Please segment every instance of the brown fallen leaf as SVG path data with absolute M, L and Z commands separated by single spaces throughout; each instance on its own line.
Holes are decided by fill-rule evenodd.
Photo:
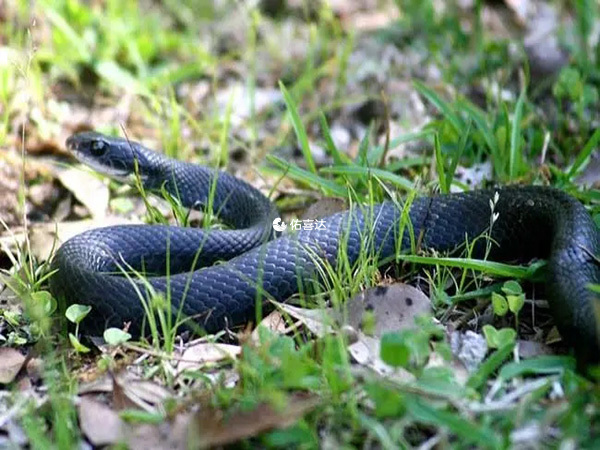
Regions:
M 30 358 L 25 367 L 27 375 L 33 382 L 39 382 L 41 379 L 42 381 L 44 364 L 42 358 Z
M 0 350 L 0 384 L 7 384 L 12 382 L 23 367 L 26 357 L 17 350 L 9 347 L 2 347 Z
M 58 177 L 60 181 L 87 209 L 94 219 L 101 219 L 105 217 L 107 213 L 109 204 L 109 193 L 108 184 L 89 171 L 83 170 L 79 167 L 70 167 L 65 169 L 58 169 Z
M 324 308 L 322 309 L 313 309 L 303 308 L 281 303 L 273 302 L 283 313 L 287 314 L 305 326 L 310 331 L 317 336 L 321 337 L 334 331 L 333 325 L 334 321 L 332 314 L 332 310 Z
M 116 409 L 123 409 L 131 407 L 137 408 L 152 412 L 156 411 L 153 405 L 157 405 L 172 395 L 169 390 L 151 381 L 141 379 L 136 376 L 126 372 L 121 372 L 117 374 L 107 374 L 90 382 L 82 383 L 79 387 L 78 394 L 82 395 L 94 393 L 112 393 Z
M 113 375 L 113 404 L 117 410 L 121 410 L 131 408 L 137 408 L 149 412 L 156 412 L 155 406 L 161 403 L 162 401 L 171 396 L 171 393 L 165 388 L 156 383 L 136 378 L 126 373 Z
M 354 361 L 362 366 L 367 367 L 376 373 L 383 376 L 392 378 L 400 382 L 409 382 L 415 380 L 415 376 L 403 368 L 394 368 L 384 363 L 380 356 L 380 339 L 368 336 L 359 331 L 357 341 L 348 346 L 348 350 Z
M 187 442 L 194 442 L 194 448 L 205 448 L 230 444 L 245 438 L 252 437 L 269 430 L 277 428 L 284 428 L 292 425 L 304 415 L 319 405 L 321 400 L 317 397 L 307 394 L 295 394 L 289 397 L 285 408 L 277 409 L 268 404 L 262 404 L 251 411 L 238 411 L 225 415 L 222 411 L 211 408 L 204 408 L 195 414 L 188 428 Z
M 288 325 L 288 321 L 284 317 L 280 311 L 274 310 L 262 320 L 258 326 L 252 331 L 251 336 L 251 341 L 256 344 L 260 343 L 259 336 L 259 328 L 265 328 L 275 333 L 280 335 L 284 335 L 296 329 L 298 325 L 294 324 Z
M 431 312 L 431 302 L 421 291 L 409 285 L 399 283 L 391 285 L 375 287 L 362 292 L 355 296 L 347 303 L 344 317 L 347 324 L 357 331 L 357 339 L 348 348 L 349 352 L 357 363 L 370 368 L 381 375 L 393 377 L 399 381 L 404 382 L 413 380 L 414 376 L 404 369 L 394 369 L 383 362 L 380 357 L 380 337 L 387 332 L 415 328 L 414 317 Z M 368 321 L 369 325 L 368 335 L 362 328 Z M 372 316 L 372 320 L 365 321 L 365 316 L 367 312 Z
M 537 357 L 543 355 L 554 355 L 553 349 L 549 346 L 541 342 L 537 342 L 532 340 L 528 340 L 518 339 L 518 349 L 520 358 L 524 359 L 528 359 Z
M 431 303 L 428 297 L 415 287 L 400 283 L 391 285 L 374 287 L 360 293 L 347 302 L 345 308 L 346 320 L 343 321 L 357 330 L 362 329 L 365 313 L 368 312 L 374 319 L 374 327 L 371 334 L 378 337 L 387 332 L 415 327 L 414 320 L 416 316 L 431 313 Z
M 235 360 L 241 352 L 241 347 L 236 345 L 217 343 L 200 343 L 189 347 L 183 352 L 181 359 L 177 367 L 177 375 L 186 370 L 197 370 L 209 363 L 214 363 L 226 360 Z
M 110 216 L 99 219 L 40 224 L 30 227 L 29 234 L 31 252 L 40 260 L 45 260 L 64 242 L 74 236 L 88 230 L 105 226 L 138 223 L 118 216 Z M 14 245 L 20 244 L 18 240 L 10 240 L 6 238 L 6 243 Z
M 78 408 L 79 421 L 81 429 L 83 433 L 92 444 L 96 446 L 113 445 L 123 440 L 125 424 L 116 412 L 104 404 L 88 396 L 80 397 Z
M 108 393 L 112 392 L 113 382 L 109 374 L 106 373 L 99 377 L 94 378 L 90 381 L 85 381 L 79 384 L 79 386 L 77 394 L 81 396 L 88 394 L 95 393 Z
M 145 424 L 129 427 L 128 428 L 126 440 L 128 448 L 132 450 L 161 450 L 165 449 L 174 450 L 187 450 L 197 448 L 197 445 L 192 441 L 187 440 L 187 426 L 190 420 L 189 414 L 177 416 L 173 424 L 166 422 L 156 425 Z
M 78 406 L 78 412 L 81 430 L 93 446 L 110 446 L 120 444 L 126 444 L 128 449 L 137 450 L 169 449 L 182 450 L 192 448 L 196 448 L 193 442 L 187 440 L 187 431 L 191 417 L 190 413 L 179 414 L 171 421 L 166 420 L 158 424 L 130 424 L 120 418 L 119 414 L 108 406 L 88 396 L 82 396 Z

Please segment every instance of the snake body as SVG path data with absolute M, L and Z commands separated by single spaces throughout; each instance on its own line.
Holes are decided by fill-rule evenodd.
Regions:
M 596 311 L 600 303 L 587 285 L 600 282 L 600 269 L 594 256 L 600 254 L 600 239 L 594 222 L 582 204 L 570 195 L 554 188 L 534 186 L 502 188 L 416 198 L 407 209 L 410 221 L 402 220 L 402 207 L 390 201 L 333 215 L 324 220 L 324 229 L 303 230 L 273 239 L 272 221 L 278 214 L 271 202 L 256 189 L 228 174 L 168 158 L 137 143 L 89 132 L 71 136 L 66 145 L 80 159 L 96 169 L 115 177 L 138 175 L 146 189 L 165 189 L 188 207 L 210 206 L 232 230 L 208 230 L 162 225 L 133 225 L 98 228 L 80 234 L 64 243 L 54 256 L 52 267 L 57 270 L 50 282 L 51 293 L 69 303 L 90 304 L 94 310 L 81 324 L 88 333 L 97 334 L 110 326 L 122 327 L 128 321 L 132 334 L 139 334 L 146 311 L 140 298 L 147 298 L 150 291 L 161 293 L 170 300 L 174 313 L 179 311 L 210 333 L 256 319 L 257 304 L 268 306 L 267 299 L 283 301 L 299 291 L 306 292 L 324 279 L 322 269 L 324 261 L 335 267 L 341 254 L 347 264 L 354 264 L 365 251 L 381 259 L 392 259 L 400 251 L 410 249 L 418 236 L 421 248 L 452 252 L 490 230 L 491 202 L 498 198 L 493 211 L 499 215 L 491 228 L 491 259 L 501 261 L 526 260 L 536 257 L 548 259 L 546 291 L 553 317 L 564 339 L 574 347 L 580 361 L 597 361 L 600 355 Z M 484 257 L 487 240 L 477 239 L 473 247 L 472 257 Z M 216 261 L 228 261 L 199 269 Z

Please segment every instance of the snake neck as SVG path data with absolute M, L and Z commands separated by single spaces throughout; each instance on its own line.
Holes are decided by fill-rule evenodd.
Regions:
M 148 149 L 141 145 L 137 145 L 133 148 L 135 157 L 134 172 L 130 174 L 133 177 L 139 177 L 145 190 L 160 190 L 164 181 L 164 176 L 172 171 L 172 166 L 178 162 L 162 154 Z
M 227 225 L 236 228 L 246 228 L 257 227 L 271 230 L 271 223 L 278 214 L 273 204 L 257 189 L 225 172 L 185 162 L 174 160 L 157 153 L 148 151 L 140 153 L 143 159 L 149 163 L 141 174 L 142 183 L 145 190 L 160 194 L 166 191 L 184 207 L 199 210 L 209 209 Z

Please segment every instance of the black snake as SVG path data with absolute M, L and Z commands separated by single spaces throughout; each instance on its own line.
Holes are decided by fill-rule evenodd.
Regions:
M 146 312 L 139 297 L 146 298 L 151 290 L 164 294 L 171 302 L 171 307 L 209 332 L 255 320 L 258 304 L 267 305 L 266 299 L 284 301 L 295 293 L 308 291 L 323 279 L 323 261 L 334 267 L 342 253 L 346 264 L 354 264 L 363 252 L 369 252 L 381 259 L 391 259 L 400 250 L 409 249 L 411 241 L 407 226 L 400 237 L 402 207 L 391 201 L 334 215 L 325 219 L 324 229 L 303 230 L 274 238 L 272 224 L 278 213 L 272 203 L 256 189 L 226 173 L 167 158 L 134 142 L 88 132 L 69 137 L 66 145 L 81 160 L 97 170 L 115 177 L 129 177 L 135 172 L 147 190 L 165 189 L 189 208 L 208 205 L 232 230 L 211 230 L 161 225 L 114 226 L 90 230 L 67 241 L 54 256 L 52 267 L 57 270 L 50 282 L 51 293 L 67 302 L 92 305 L 94 311 L 81 325 L 92 334 L 101 333 L 105 328 L 131 322 L 130 331 L 138 335 Z M 490 259 L 506 261 L 539 257 L 548 259 L 546 292 L 554 319 L 566 341 L 575 348 L 580 361 L 597 361 L 599 357 L 598 323 L 596 317 L 599 301 L 587 285 L 600 282 L 600 269 L 595 258 L 600 252 L 600 241 L 595 223 L 580 202 L 562 191 L 548 187 L 531 186 L 502 188 L 416 198 L 409 208 L 410 225 L 422 248 L 451 251 L 490 230 L 490 201 L 499 194 L 494 210 L 500 216 L 491 228 L 492 248 Z M 486 246 L 485 239 L 476 241 L 473 257 L 482 257 Z M 200 260 L 205 267 L 219 260 L 226 262 L 198 269 Z

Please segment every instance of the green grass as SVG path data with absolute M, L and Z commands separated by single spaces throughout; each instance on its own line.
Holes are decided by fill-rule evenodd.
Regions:
M 491 160 L 494 183 L 551 183 L 580 198 L 598 220 L 600 197 L 597 189 L 582 190 L 575 181 L 586 170 L 600 139 L 594 122 L 599 105 L 600 52 L 587 43 L 599 11 L 594 1 L 575 1 L 575 41 L 570 41 L 572 62 L 544 87 L 531 80 L 521 51 L 508 51 L 516 42 L 492 36 L 483 23 L 486 2 L 477 1 L 473 13 L 460 12 L 450 3 L 441 15 L 430 1 L 396 0 L 400 20 L 371 33 L 377 42 L 421 53 L 420 65 L 436 64 L 442 78 L 434 83 L 404 74 L 434 118 L 422 128 L 384 138 L 377 131 L 390 113 L 366 126 L 364 136 L 351 138 L 357 154 L 337 147 L 331 130 L 342 108 L 359 100 L 387 98 L 385 93 L 350 90 L 348 81 L 354 79 L 351 53 L 361 46 L 361 32 L 345 30 L 326 3 L 309 21 L 293 24 L 305 33 L 307 50 L 303 58 L 287 57 L 289 47 L 267 36 L 292 25 L 281 19 L 273 21 L 254 8 L 244 11 L 243 44 L 218 53 L 208 37 L 221 39 L 223 29 L 206 33 L 212 22 L 218 24 L 233 11 L 206 6 L 208 2 L 166 2 L 143 9 L 135 3 L 110 0 L 93 7 L 82 1 L 37 1 L 31 11 L 20 2 L 10 3 L 0 39 L 21 58 L 0 70 L 0 145 L 19 154 L 23 125 L 27 137 L 49 138 L 75 124 L 55 113 L 56 103 L 75 104 L 69 97 L 56 99 L 60 86 L 79 100 L 91 96 L 115 105 L 125 94 L 133 97 L 127 123 L 103 122 L 99 130 L 149 141 L 172 157 L 222 168 L 235 167 L 231 152 L 241 149 L 275 192 L 285 182 L 312 194 L 340 197 L 369 214 L 374 204 L 391 197 L 405 211 L 397 233 L 410 236 L 411 249 L 396 249 L 399 267 L 385 273 L 366 232 L 360 258 L 352 265 L 342 249 L 335 266 L 317 261 L 328 281 L 294 300 L 306 307 L 333 305 L 340 309 L 351 296 L 390 277 L 427 286 L 434 305 L 433 317 L 419 318 L 418 328 L 385 334 L 381 339 L 381 356 L 399 377 L 381 375 L 353 364 L 347 348 L 353 336 L 336 324 L 332 333 L 316 336 L 300 327 L 283 336 L 261 327 L 256 342 L 243 333 L 238 336 L 243 349 L 240 358 L 176 377 L 168 361 L 178 347 L 179 320 L 171 318 L 169 298 L 139 292 L 146 305 L 150 337 L 144 342 L 115 345 L 107 355 L 92 352 L 85 355 L 74 350 L 47 291 L 48 264 L 34 259 L 28 241 L 7 257 L 12 270 L 1 275 L 24 304 L 23 316 L 3 309 L 3 344 L 36 354 L 42 360 L 41 381 L 44 403 L 35 402 L 11 383 L 7 402 L 33 448 L 76 448 L 84 438 L 74 400 L 82 368 L 94 367 L 98 373 L 119 368 L 122 357 L 143 346 L 148 355 L 135 367 L 148 378 L 178 392 L 172 401 L 150 413 L 124 412 L 130 422 L 166 421 L 198 404 L 232 420 L 268 406 L 284 416 L 303 394 L 317 404 L 286 425 L 246 435 L 242 446 L 317 448 L 321 446 L 398 448 L 424 446 L 467 448 L 504 448 L 519 445 L 593 448 L 598 445 L 600 392 L 597 378 L 581 376 L 571 356 L 555 355 L 522 359 L 515 342 L 534 327 L 550 329 L 543 321 L 531 322 L 529 305 L 520 303 L 513 280 L 525 285 L 537 276 L 540 264 L 517 266 L 470 258 L 474 242 L 467 242 L 460 257 L 422 253 L 406 212 L 417 194 L 465 188 L 456 170 Z M 494 347 L 473 373 L 464 372 L 453 366 L 444 325 L 481 332 Z M 231 99 L 223 110 L 210 109 L 211 99 L 228 83 L 227 72 L 238 68 L 234 79 L 247 87 L 251 110 L 241 137 L 231 120 L 238 105 Z M 138 182 L 137 190 L 146 203 L 146 222 L 190 225 L 189 212 L 165 192 L 154 193 L 168 200 L 174 219 L 164 218 Z M 262 87 L 280 89 L 285 106 L 257 110 L 256 95 Z M 179 89 L 194 87 L 199 80 L 206 81 L 209 93 L 196 105 Z M 25 164 L 36 161 L 37 155 L 26 155 L 21 182 L 21 214 L 28 190 L 41 180 L 25 180 Z M 419 155 L 401 159 L 387 158 L 408 143 L 423 149 Z M 310 149 L 318 142 L 333 162 L 320 168 Z M 468 86 L 484 87 L 484 101 L 477 104 L 468 97 Z M 286 144 L 298 145 L 302 158 L 292 158 L 277 151 Z M 482 331 L 479 314 L 489 308 L 491 321 Z M 216 227 L 213 213 L 204 214 L 203 227 Z M 512 94 L 508 100 L 489 87 L 494 83 Z M 195 430 L 200 440 L 208 435 L 201 422 Z M 116 183 L 112 184 L 113 198 L 124 195 Z M 233 386 L 226 381 L 232 372 L 239 378 Z M 144 276 L 123 268 L 132 280 Z M 470 34 L 461 25 L 466 19 L 473 26 Z M 90 115 L 99 114 L 100 105 L 91 106 Z M 549 157 L 539 164 L 545 144 Z M 19 136 L 17 146 L 9 138 Z

